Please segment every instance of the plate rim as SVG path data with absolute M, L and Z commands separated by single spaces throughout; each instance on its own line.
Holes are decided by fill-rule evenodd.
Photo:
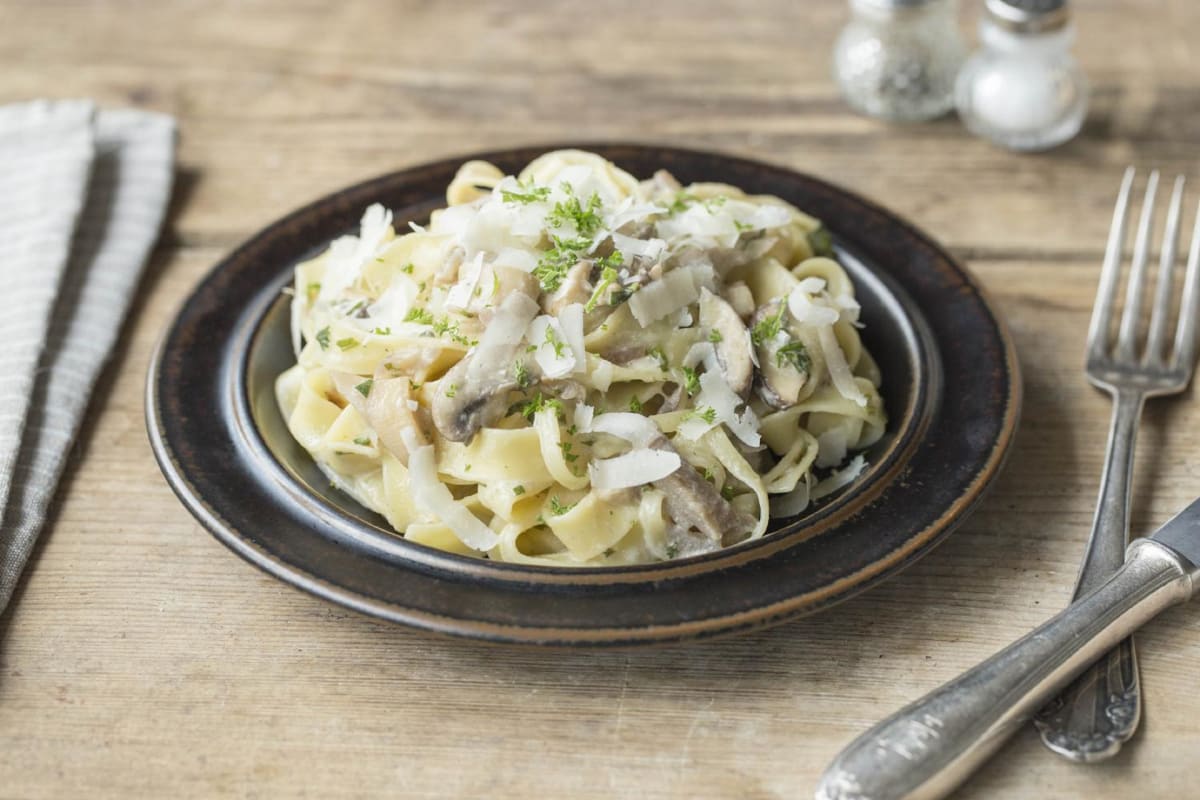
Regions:
M 644 627 L 530 627 L 474 620 L 400 607 L 384 599 L 365 596 L 285 560 L 242 535 L 215 510 L 188 479 L 167 440 L 158 393 L 163 359 L 169 340 L 183 318 L 183 309 L 172 317 L 154 349 L 146 382 L 146 423 L 154 455 L 173 491 L 208 531 L 237 554 L 264 571 L 310 593 L 364 613 L 430 631 L 514 643 L 623 645 L 672 641 L 728 634 L 814 612 L 868 589 L 910 565 L 950 534 L 977 506 L 1002 467 L 1010 451 L 1020 417 L 1023 385 L 1019 362 L 1007 324 L 977 277 L 933 239 L 901 216 L 856 193 L 789 167 L 714 151 L 650 144 L 610 142 L 509 148 L 424 162 L 362 181 L 317 198 L 260 229 L 218 261 L 190 291 L 183 304 L 202 293 L 223 269 L 255 244 L 342 200 L 414 180 L 419 172 L 451 169 L 468 160 L 513 158 L 517 154 L 572 148 L 607 154 L 620 151 L 675 154 L 682 157 L 715 160 L 803 182 L 870 210 L 912 239 L 931 249 L 936 257 L 952 269 L 974 293 L 1002 347 L 1005 372 L 997 381 L 1007 385 L 999 434 L 990 444 L 972 479 L 934 521 L 906 537 L 900 545 L 857 570 L 809 591 L 734 613 Z M 919 450 L 930 431 L 919 434 L 912 449 Z M 255 294 L 242 310 L 238 322 L 244 322 Z M 775 553 L 763 552 L 757 558 L 771 559 Z M 919 312 L 922 304 L 910 298 Z M 893 472 L 905 469 L 901 462 Z

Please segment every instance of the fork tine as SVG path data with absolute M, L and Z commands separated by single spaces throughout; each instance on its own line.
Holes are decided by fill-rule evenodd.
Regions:
M 1153 306 L 1152 319 L 1146 347 L 1146 362 L 1149 364 L 1164 365 L 1163 344 L 1170 310 L 1174 268 L 1177 254 L 1182 201 L 1185 179 L 1183 175 L 1178 175 L 1175 180 L 1168 213 L 1161 250 L 1158 283 Z
M 1133 360 L 1136 341 L 1138 321 L 1140 317 L 1145 275 L 1151 236 L 1153 231 L 1154 204 L 1159 174 L 1155 169 L 1150 173 L 1143 202 L 1142 211 L 1135 240 L 1132 262 L 1126 293 L 1126 300 L 1119 331 L 1115 354 L 1118 359 Z
M 1125 170 L 1115 206 L 1099 284 L 1088 334 L 1088 360 L 1102 357 L 1106 354 L 1108 336 L 1125 235 L 1130 194 L 1136 170 L 1131 166 Z
M 1200 207 L 1199 205 L 1191 242 L 1181 305 L 1179 322 L 1176 334 L 1173 368 L 1182 369 L 1189 373 L 1194 368 L 1199 344 L 1197 333 L 1198 319 L 1200 315 Z

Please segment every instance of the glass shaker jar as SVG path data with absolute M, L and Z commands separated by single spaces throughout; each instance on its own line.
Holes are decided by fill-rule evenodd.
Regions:
M 936 118 L 953 108 L 955 78 L 965 55 L 957 23 L 957 0 L 851 0 L 852 19 L 843 30 L 835 44 L 834 69 L 842 94 L 851 107 L 864 114 L 889 120 L 912 121 Z
M 985 0 L 985 12 L 979 25 L 983 49 L 969 59 L 959 76 L 956 89 L 956 103 L 961 119 L 971 132 L 1010 149 L 1028 151 L 1047 149 L 1069 140 L 1078 133 L 1086 116 L 1088 97 L 1087 80 L 1069 50 L 1074 37 L 1066 0 Z

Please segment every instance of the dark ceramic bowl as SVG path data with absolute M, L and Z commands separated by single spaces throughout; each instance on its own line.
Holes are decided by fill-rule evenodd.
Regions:
M 190 298 L 160 344 L 148 380 L 147 421 L 156 456 L 173 489 L 204 526 L 245 559 L 300 588 L 364 612 L 417 627 L 497 641 L 555 644 L 622 645 L 709 636 L 774 623 L 828 606 L 898 571 L 929 550 L 972 510 L 1004 459 L 1019 414 L 1020 382 L 1014 352 L 1003 326 L 971 276 L 927 237 L 879 207 L 823 182 L 785 169 L 725 156 L 660 147 L 609 145 L 589 147 L 639 177 L 665 167 L 683 182 L 720 181 L 783 198 L 825 221 L 862 304 L 863 340 L 883 370 L 882 394 L 889 416 L 888 432 L 867 454 L 869 469 L 850 488 L 797 518 L 774 520 L 766 537 L 716 553 L 657 564 L 615 568 L 550 568 L 508 564 L 458 556 L 405 541 L 378 516 L 334 489 L 288 432 L 274 400 L 273 382 L 293 362 L 282 288 L 290 283 L 293 266 L 355 228 L 365 206 L 377 201 L 394 210 L 397 226 L 426 221 L 458 166 L 468 158 L 483 158 L 512 173 L 549 148 L 528 148 L 443 161 L 381 177 L 315 202 L 265 229 L 216 267 Z M 943 374 L 956 379 L 952 402 L 943 397 Z

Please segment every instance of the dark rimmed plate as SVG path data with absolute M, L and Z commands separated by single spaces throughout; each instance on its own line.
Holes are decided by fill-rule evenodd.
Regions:
M 462 557 L 410 543 L 390 532 L 380 518 L 329 488 L 315 466 L 288 434 L 273 399 L 273 379 L 292 362 L 283 289 L 295 264 L 356 227 L 365 206 L 378 201 L 395 211 L 397 229 L 442 205 L 445 187 L 462 161 L 481 157 L 512 173 L 551 147 L 503 151 L 447 160 L 380 177 L 314 202 L 268 227 L 218 265 L 189 298 L 159 345 L 147 381 L 147 424 L 156 457 L 174 491 L 207 529 L 238 554 L 284 581 L 359 611 L 421 628 L 495 641 L 549 644 L 622 645 L 683 640 L 749 629 L 819 610 L 893 575 L 932 548 L 971 511 L 1003 462 L 1016 427 L 1021 379 L 1006 329 L 972 277 L 928 237 L 880 207 L 822 181 L 779 167 L 727 156 L 664 147 L 601 145 L 587 147 L 641 177 L 665 167 L 683 182 L 719 181 L 784 198 L 827 223 L 863 304 L 864 343 L 882 365 L 888 434 L 868 454 L 870 468 L 849 490 L 797 519 L 776 520 L 764 539 L 701 557 L 634 567 L 595 569 L 536 568 Z M 954 396 L 943 396 L 943 374 L 954 375 Z

